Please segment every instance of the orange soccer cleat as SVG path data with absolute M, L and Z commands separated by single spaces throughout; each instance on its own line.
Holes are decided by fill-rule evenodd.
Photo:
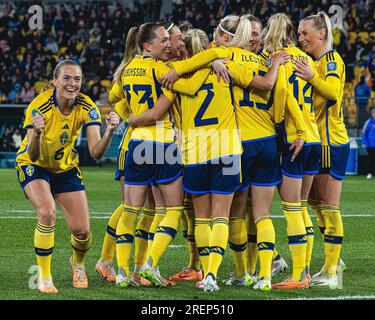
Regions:
M 139 286 L 153 286 L 153 284 L 148 280 L 142 277 L 138 274 L 133 273 L 130 275 L 131 279 L 131 283 L 137 284 Z
M 190 268 L 183 268 L 182 271 L 179 272 L 175 275 L 169 278 L 169 280 L 176 281 L 199 281 L 203 279 L 203 275 L 201 270 L 198 271 L 194 269 Z
M 108 261 L 104 261 L 100 259 L 97 263 L 96 266 L 96 270 L 103 279 L 110 282 L 115 282 L 116 280 L 116 274 L 114 269 L 112 263 Z
M 72 269 L 73 277 L 73 286 L 76 288 L 88 288 L 88 280 L 87 276 L 85 272 L 85 268 L 82 266 L 76 266 L 73 264 L 73 260 L 71 256 L 69 262 Z
M 41 279 L 39 282 L 38 286 L 38 290 L 42 293 L 54 294 L 58 293 L 58 291 L 56 287 L 54 285 L 52 279 Z
M 272 289 L 276 289 L 293 290 L 298 290 L 302 289 L 309 288 L 309 281 L 307 277 L 306 277 L 302 280 L 299 281 L 295 279 L 292 276 L 283 281 L 278 283 L 272 284 Z

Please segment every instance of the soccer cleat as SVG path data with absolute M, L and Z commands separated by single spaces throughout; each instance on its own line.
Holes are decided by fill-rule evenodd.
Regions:
M 131 285 L 128 278 L 124 274 L 119 272 L 116 277 L 116 286 L 118 287 L 125 288 Z
M 224 281 L 222 282 L 226 284 L 224 285 L 235 286 L 243 286 L 247 287 L 253 285 L 254 283 L 254 282 L 251 277 L 248 273 L 244 273 L 246 274 L 241 278 L 236 278 L 234 275 L 232 276 L 224 282 Z
M 255 273 L 251 275 L 250 273 L 250 277 L 252 280 L 254 285 L 255 284 L 259 281 L 259 278 L 256 274 L 256 273 Z
M 253 289 L 260 290 L 264 292 L 268 292 L 271 291 L 272 286 L 271 283 L 271 278 L 269 277 L 263 277 L 258 280 L 258 281 L 253 287 Z
M 96 266 L 96 270 L 103 279 L 110 282 L 115 282 L 116 280 L 116 274 L 113 267 L 112 263 L 109 261 L 104 261 L 100 259 L 99 261 L 98 259 Z
M 346 265 L 342 259 L 340 258 L 337 266 L 338 266 L 339 269 L 340 267 L 342 272 L 346 271 L 347 268 Z
M 331 288 L 332 289 L 337 289 L 338 287 L 338 279 L 337 274 L 335 275 L 330 276 L 326 271 L 325 273 L 324 267 L 320 272 L 314 275 L 313 276 L 311 280 L 311 286 L 327 286 Z
M 75 266 L 73 263 L 73 259 L 71 256 L 69 262 L 72 270 L 73 276 L 73 286 L 76 288 L 88 288 L 88 280 L 87 276 L 85 272 L 85 268 L 82 266 Z
M 198 271 L 192 268 L 183 268 L 182 271 L 179 272 L 175 275 L 170 277 L 169 280 L 176 281 L 198 281 L 202 280 L 203 276 L 203 275 L 201 270 Z
M 275 259 L 272 263 L 271 276 L 273 277 L 277 275 L 279 273 L 283 272 L 287 270 L 288 266 L 287 262 L 280 256 L 280 258 L 276 260 Z
M 215 276 L 211 273 L 208 273 L 204 280 L 203 279 L 204 285 L 204 291 L 207 292 L 211 292 L 218 291 L 219 289 Z
M 151 267 L 151 265 L 150 264 L 146 262 L 142 267 L 140 271 L 140 276 L 150 281 L 154 286 L 161 287 L 165 287 L 167 286 L 166 282 L 163 281 L 163 279 L 160 274 L 158 269 L 156 268 Z
M 373 178 L 371 177 L 373 177 L 371 173 L 370 173 L 365 177 L 369 180 Z
M 42 293 L 54 294 L 58 293 L 58 291 L 57 289 L 54 285 L 52 279 L 40 279 L 38 285 L 38 290 Z
M 148 280 L 142 277 L 139 274 L 133 273 L 130 275 L 131 281 L 133 283 L 135 283 L 131 285 L 134 286 L 152 286 L 152 283 Z
M 304 289 L 309 287 L 307 278 L 306 276 L 303 280 L 299 281 L 295 279 L 292 276 L 283 281 L 275 284 L 272 284 L 272 289 L 292 290 Z
M 196 288 L 199 289 L 204 289 L 204 280 L 200 280 L 202 281 L 198 281 L 195 285 Z

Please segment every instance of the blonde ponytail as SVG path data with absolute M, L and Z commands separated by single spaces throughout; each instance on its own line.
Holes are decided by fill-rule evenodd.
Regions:
M 124 56 L 120 64 L 116 70 L 113 77 L 113 81 L 115 82 L 119 82 L 121 78 L 123 71 L 127 65 L 134 57 L 139 51 L 136 42 L 136 38 L 139 27 L 132 27 L 129 31 L 127 35 L 125 45 Z
M 311 15 L 301 20 L 302 21 L 313 20 L 313 26 L 317 29 L 324 29 L 326 33 L 325 38 L 327 42 L 329 48 L 327 49 L 332 49 L 333 45 L 333 39 L 331 23 L 329 18 L 327 14 L 326 13 L 321 11 L 322 12 L 319 12 L 315 15 Z
M 218 32 L 221 34 L 226 33 L 233 37 L 227 46 L 244 48 L 249 44 L 251 37 L 252 30 L 251 28 L 251 24 L 246 14 L 241 16 L 241 17 L 233 15 L 229 15 L 222 19 L 218 26 Z
M 282 13 L 277 13 L 272 16 L 268 21 L 267 28 L 267 33 L 264 39 L 264 50 L 271 53 L 280 50 L 286 46 L 295 45 L 293 30 L 293 26 L 291 21 L 287 15 Z
M 207 34 L 203 31 L 199 29 L 192 29 L 187 32 L 184 40 L 186 48 L 188 52 L 189 56 L 192 56 L 199 52 L 203 51 L 209 48 L 210 43 Z

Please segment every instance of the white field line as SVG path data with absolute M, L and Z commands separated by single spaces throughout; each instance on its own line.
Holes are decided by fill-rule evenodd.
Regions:
M 363 300 L 373 300 L 375 299 L 375 295 L 355 295 L 351 296 L 346 296 L 326 297 L 310 297 L 312 298 L 304 297 L 287 299 L 271 299 L 274 300 L 358 300 L 356 299 Z
M 92 211 L 90 214 L 91 218 L 98 219 L 105 219 L 109 218 L 112 214 L 114 212 L 103 212 Z M 18 210 L 6 210 L 0 211 L 0 218 L 4 219 L 6 217 L 1 217 L 1 214 L 18 213 L 30 213 L 34 214 L 36 213 L 32 210 L 20 210 L 16 209 Z M 362 218 L 371 217 L 375 217 L 375 214 L 343 214 L 342 217 L 345 218 L 350 218 L 355 217 Z M 270 217 L 278 219 L 283 218 L 285 217 L 282 215 L 273 215 Z M 22 218 L 19 216 L 13 216 L 16 218 Z

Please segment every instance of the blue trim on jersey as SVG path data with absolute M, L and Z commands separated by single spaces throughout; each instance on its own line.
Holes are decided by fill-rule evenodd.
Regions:
M 91 122 L 83 125 L 85 126 L 83 127 L 87 128 L 89 126 L 93 125 L 97 125 L 102 126 L 102 123 L 100 122 Z
M 333 145 L 329 144 L 330 147 L 335 148 L 342 148 L 347 146 L 351 144 L 350 143 L 349 141 L 348 143 L 340 145 Z
M 25 153 L 28 149 L 28 146 L 30 145 L 27 144 L 24 150 L 20 151 L 16 153 L 16 157 L 17 157 L 21 154 Z
M 242 192 L 250 188 L 251 183 L 250 183 L 246 186 L 241 188 L 241 187 L 238 188 L 236 192 Z
M 67 114 L 63 113 L 58 102 L 56 95 L 56 89 L 54 89 L 53 95 L 54 103 L 58 108 L 58 109 L 62 115 L 66 116 L 71 114 L 73 112 L 74 108 L 76 105 L 76 98 L 74 99 L 71 111 L 68 113 Z
M 279 185 L 282 181 L 282 179 L 279 180 L 279 181 L 271 183 L 260 183 L 250 182 L 250 185 L 264 187 L 270 186 L 274 186 Z M 286 173 L 285 175 L 287 175 Z
M 336 174 L 331 170 L 329 170 L 330 175 L 334 177 L 335 178 L 340 179 L 338 180 L 342 180 L 346 177 L 344 176 L 340 176 Z
M 320 173 L 319 172 L 319 170 L 315 170 L 317 171 L 304 171 L 304 174 L 313 175 Z
M 180 169 L 179 173 L 176 175 L 174 177 L 160 180 L 155 180 L 156 183 L 159 184 L 167 183 L 175 180 L 182 175 L 182 169 Z
M 329 107 L 329 99 L 328 101 L 327 99 L 325 108 L 326 110 L 326 114 L 325 112 L 326 118 L 326 132 L 328 145 L 330 145 L 329 129 L 328 117 L 329 115 L 328 111 Z
M 263 52 L 263 48 L 260 48 L 256 54 L 259 55 Z
M 227 195 L 232 194 L 236 192 L 236 190 L 230 191 L 224 191 L 210 190 L 211 195 L 212 194 L 216 194 Z
M 317 145 L 321 145 L 321 142 L 307 142 L 309 143 L 305 143 L 304 146 Z
M 185 164 L 185 167 L 191 167 L 198 166 L 206 164 L 212 164 L 213 161 L 221 160 L 231 157 L 235 157 L 239 156 L 240 158 L 241 154 L 232 154 L 234 155 L 230 155 L 222 157 L 212 159 L 208 160 L 205 161 L 207 162 L 203 162 L 194 164 Z
M 274 135 L 260 138 L 253 139 L 240 141 L 243 143 L 253 142 L 258 141 L 270 139 L 278 137 L 277 136 L 277 134 Z
M 322 57 L 331 52 L 334 52 L 336 50 L 332 49 L 324 53 L 319 57 L 316 59 L 316 61 L 321 59 Z
M 24 129 L 29 129 L 33 128 L 33 125 L 27 125 L 29 126 L 25 126 Z
M 286 177 L 297 178 L 303 178 L 303 175 L 296 175 L 290 174 L 286 172 L 282 169 L 281 170 L 283 175 L 288 176 Z
M 338 75 L 334 73 L 330 73 L 326 75 L 325 78 L 325 79 L 330 76 L 333 76 L 338 78 L 339 79 L 340 79 L 339 75 Z

